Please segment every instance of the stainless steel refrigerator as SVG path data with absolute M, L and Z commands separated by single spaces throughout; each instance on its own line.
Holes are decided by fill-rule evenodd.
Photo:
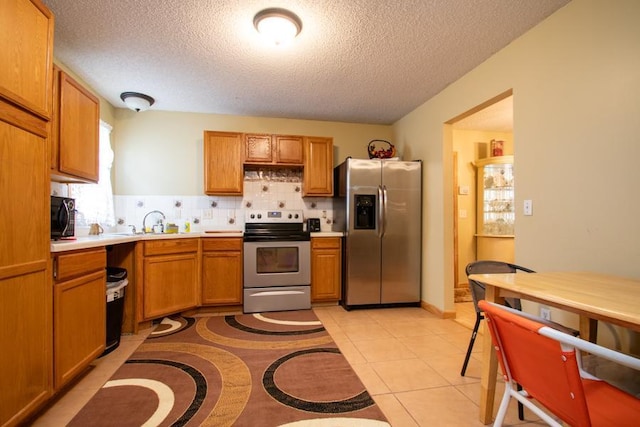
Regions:
M 347 158 L 345 162 L 335 168 L 334 230 L 344 232 L 343 288 L 342 303 L 346 308 L 387 305 L 419 305 L 421 282 L 422 161 L 368 160 Z

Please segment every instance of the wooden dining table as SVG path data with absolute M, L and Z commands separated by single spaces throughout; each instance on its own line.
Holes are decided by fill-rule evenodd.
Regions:
M 487 301 L 502 303 L 505 297 L 515 297 L 535 302 L 578 314 L 580 319 L 580 333 L 582 338 L 595 342 L 598 321 L 604 321 L 640 332 L 640 280 L 590 272 L 545 272 L 528 274 L 473 274 L 468 277 L 486 285 L 485 297 Z M 493 420 L 493 412 L 497 372 L 497 358 L 491 342 L 490 334 L 483 333 L 483 355 L 481 377 L 480 420 L 484 424 L 490 424 Z

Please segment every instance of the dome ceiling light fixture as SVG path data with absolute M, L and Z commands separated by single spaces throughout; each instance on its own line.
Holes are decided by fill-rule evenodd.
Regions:
M 155 102 L 154 98 L 144 94 L 135 92 L 124 92 L 119 96 L 124 102 L 128 108 L 137 112 L 145 111 L 151 107 Z
M 261 11 L 256 14 L 253 21 L 255 29 L 266 39 L 278 46 L 285 44 L 291 41 L 301 32 L 302 26 L 302 22 L 298 16 L 288 10 L 280 8 L 269 8 Z

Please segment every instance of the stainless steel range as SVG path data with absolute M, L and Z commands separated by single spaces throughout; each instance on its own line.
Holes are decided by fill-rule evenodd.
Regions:
M 303 230 L 303 212 L 295 210 L 276 210 L 272 211 L 252 210 L 246 212 L 244 239 L 244 299 L 243 312 L 248 313 L 307 309 L 311 308 L 310 297 L 310 233 Z

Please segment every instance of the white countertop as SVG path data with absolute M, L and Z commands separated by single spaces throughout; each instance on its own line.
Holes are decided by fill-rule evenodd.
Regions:
M 213 230 L 200 232 L 182 233 L 135 234 L 119 233 L 93 235 L 78 237 L 71 240 L 65 240 L 51 241 L 50 248 L 51 252 L 60 252 L 98 247 L 141 241 L 147 240 L 170 239 L 195 238 L 241 237 L 243 236 L 243 231 L 239 230 Z M 340 237 L 344 234 L 340 232 L 313 232 L 310 237 Z
M 323 232 L 311 232 L 310 235 L 312 237 L 341 237 L 345 234 L 343 232 L 325 231 Z
M 243 237 L 243 231 L 227 230 L 229 231 L 203 232 L 182 233 L 134 234 L 120 233 L 93 235 L 78 237 L 71 240 L 65 240 L 51 241 L 51 252 L 59 252 L 120 244 L 148 240 L 173 239 L 211 237 Z

